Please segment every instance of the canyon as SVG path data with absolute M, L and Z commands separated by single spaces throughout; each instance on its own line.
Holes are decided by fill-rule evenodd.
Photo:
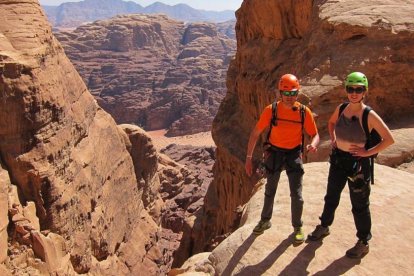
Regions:
M 185 24 L 162 15 L 140 15 L 125 15 L 80 26 L 72 31 L 61 31 L 53 33 L 62 44 L 67 55 L 83 79 L 89 90 L 103 109 L 112 115 L 118 124 L 127 123 L 138 125 L 148 131 L 163 129 L 167 129 L 166 136 L 179 136 L 201 132 L 210 131 L 212 122 L 221 101 L 224 97 L 226 89 L 225 84 L 227 68 L 234 55 L 236 47 L 235 39 L 228 37 L 235 22 L 217 23 L 195 23 Z

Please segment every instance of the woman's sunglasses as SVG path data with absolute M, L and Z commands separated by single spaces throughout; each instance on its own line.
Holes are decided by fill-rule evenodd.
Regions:
M 361 86 L 355 87 L 347 86 L 346 88 L 346 92 L 350 94 L 350 93 L 354 93 L 354 92 L 358 94 L 361 94 L 366 91 L 366 87 L 365 86 Z
M 284 96 L 296 96 L 298 93 L 298 91 L 280 91 L 280 93 Z

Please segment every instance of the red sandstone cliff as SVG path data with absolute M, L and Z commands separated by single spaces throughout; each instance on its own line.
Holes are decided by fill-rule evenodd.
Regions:
M 136 126 L 117 126 L 111 116 L 99 107 L 54 36 L 37 0 L 0 1 L 0 94 L 0 210 L 0 274 L 32 275 L 45 274 L 73 275 L 77 273 L 89 273 L 93 275 L 157 275 L 165 273 L 171 265 L 174 252 L 180 245 L 183 233 L 182 226 L 187 218 L 199 209 L 200 185 L 189 170 L 166 157 L 159 156 L 146 133 Z M 187 251 L 187 246 L 181 246 L 182 250 Z M 185 230 L 191 233 L 191 225 Z
M 35 213 L 39 219 L 39 226 L 25 229 L 31 231 L 28 242 L 32 242 L 36 253 L 42 252 L 50 272 L 74 271 L 82 273 L 92 271 L 97 273 L 108 266 L 115 271 L 146 271 L 154 273 L 158 270 L 157 261 L 163 257 L 158 252 L 154 233 L 158 227 L 144 210 L 141 198 L 142 190 L 137 185 L 132 161 L 113 119 L 98 106 L 52 33 L 38 1 L 0 1 L 0 16 L 3 20 L 0 26 L 0 68 L 1 72 L 0 85 L 1 98 L 0 109 L 0 150 L 2 162 L 9 174 L 11 183 L 17 186 L 17 191 L 9 196 L 8 204 L 12 217 L 24 211 L 20 207 L 34 201 Z M 57 257 L 51 256 L 48 246 L 52 246 Z M 141 248 L 136 248 L 137 244 L 142 244 Z

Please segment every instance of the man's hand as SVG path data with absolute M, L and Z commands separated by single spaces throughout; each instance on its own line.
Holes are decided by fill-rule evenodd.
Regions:
M 253 173 L 252 166 L 252 157 L 246 157 L 245 168 L 247 174 L 250 178 L 252 175 L 252 171 Z
M 336 139 L 332 140 L 331 141 L 331 147 L 335 149 L 336 147 L 337 149 L 337 146 Z
M 309 144 L 306 146 L 306 150 L 309 152 L 313 152 L 313 153 L 317 152 L 317 147 L 313 146 L 315 145 Z

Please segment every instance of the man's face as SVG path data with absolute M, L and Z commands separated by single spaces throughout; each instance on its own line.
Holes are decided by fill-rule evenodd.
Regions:
M 281 96 L 282 98 L 282 102 L 283 102 L 289 105 L 293 105 L 295 101 L 296 101 L 298 97 L 298 93 L 299 91 L 295 90 L 297 91 L 280 91 Z

